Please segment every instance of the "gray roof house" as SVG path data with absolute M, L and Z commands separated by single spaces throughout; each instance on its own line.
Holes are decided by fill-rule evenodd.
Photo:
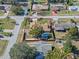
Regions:
M 57 31 L 64 31 L 69 28 L 74 27 L 75 27 L 75 24 L 73 23 L 64 23 L 62 24 L 55 24 L 54 30 L 55 29 Z
M 46 4 L 33 4 L 32 10 L 34 11 L 37 10 L 48 10 L 48 5 Z
M 27 3 L 29 1 L 27 0 L 13 0 L 17 3 Z
M 0 10 L 5 10 L 5 7 L 4 6 L 0 6 Z
M 6 10 L 5 6 L 0 6 L 0 11 L 5 12 L 6 12 Z

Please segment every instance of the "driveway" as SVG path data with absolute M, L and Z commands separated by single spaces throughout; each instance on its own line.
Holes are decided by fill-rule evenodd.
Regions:
M 30 41 L 32 42 L 27 42 L 27 44 L 33 47 L 36 47 L 37 51 L 45 53 L 43 54 L 46 55 L 47 54 L 50 49 L 51 51 L 53 44 L 54 46 L 54 42 L 52 40 L 52 42 L 40 41 L 34 42 Z
M 21 24 L 24 19 L 24 17 L 23 16 L 19 17 L 21 16 L 11 16 L 11 18 L 16 20 L 16 22 L 20 25 L 16 25 L 13 31 L 12 30 L 13 36 L 9 38 L 8 37 L 9 41 L 8 45 L 3 56 L 0 57 L 0 59 L 10 59 L 10 58 L 9 54 L 10 50 L 12 47 L 16 42 L 17 38 L 20 28 Z

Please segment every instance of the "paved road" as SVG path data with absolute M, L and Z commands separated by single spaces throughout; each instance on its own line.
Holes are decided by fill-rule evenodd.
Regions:
M 20 25 L 16 25 L 12 33 L 15 34 L 13 36 L 9 38 L 9 42 L 5 52 L 3 56 L 1 57 L 0 58 L 1 59 L 10 59 L 9 52 L 12 47 L 16 42 L 19 31 L 21 24 L 24 19 L 24 17 L 23 16 L 19 17 L 21 16 L 11 16 L 11 18 L 16 20 L 16 22 Z
M 34 16 L 36 17 L 32 16 L 27 16 L 25 17 L 36 18 L 79 18 L 79 16 Z

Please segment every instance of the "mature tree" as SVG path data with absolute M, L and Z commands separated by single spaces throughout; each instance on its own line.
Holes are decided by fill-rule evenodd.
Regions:
M 65 34 L 67 35 L 63 38 L 66 39 L 70 39 L 70 40 L 74 39 L 74 40 L 79 38 L 79 34 L 78 29 L 77 27 L 73 27 L 69 29 L 68 34 Z
M 72 19 L 71 18 L 71 23 L 74 23 L 76 26 L 76 22 Z
M 69 5 L 73 5 L 73 1 L 75 0 L 67 0 L 67 4 Z
M 56 48 L 55 47 L 53 51 L 49 51 L 46 57 L 44 58 L 47 59 L 62 59 L 63 57 L 63 53 L 60 49 Z
M 66 40 L 66 42 L 64 44 L 64 48 L 63 48 L 65 53 L 71 53 L 72 51 L 72 46 L 73 48 L 71 41 L 72 40 Z
M 70 38 L 73 39 L 77 39 L 79 35 L 78 30 L 78 28 L 77 27 L 73 27 L 71 28 L 70 29 L 68 35 L 70 35 Z
M 12 6 L 11 10 L 13 10 L 11 11 L 17 15 L 21 15 L 24 14 L 24 9 L 23 11 L 22 7 L 18 6 Z
M 78 28 L 76 27 L 72 27 L 71 29 L 70 27 L 69 34 L 73 36 L 78 35 Z
M 32 47 L 30 47 L 25 43 L 27 42 L 22 42 L 24 43 L 19 43 L 14 45 L 11 49 L 10 51 L 10 55 L 11 59 L 35 59 L 36 49 Z

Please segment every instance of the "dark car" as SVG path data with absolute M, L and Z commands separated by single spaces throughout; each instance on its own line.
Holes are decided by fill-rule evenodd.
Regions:
M 0 38 L 4 38 L 4 36 L 2 35 L 0 35 Z

